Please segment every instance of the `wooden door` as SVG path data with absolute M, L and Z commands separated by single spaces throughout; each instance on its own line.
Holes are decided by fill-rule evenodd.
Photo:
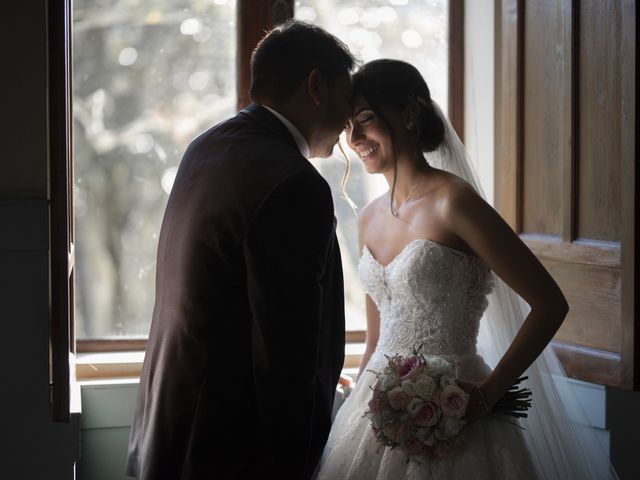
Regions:
M 635 2 L 631 0 L 496 0 L 496 207 L 548 269 L 564 291 L 570 305 L 570 312 L 554 341 L 554 346 L 569 376 L 593 382 L 631 389 L 639 386 L 638 323 L 635 312 L 637 170 L 636 165 L 636 114 Z

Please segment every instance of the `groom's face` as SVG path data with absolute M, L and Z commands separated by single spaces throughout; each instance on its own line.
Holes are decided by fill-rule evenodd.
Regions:
M 315 142 L 310 147 L 312 157 L 326 157 L 330 156 L 348 119 L 352 108 L 351 97 L 351 78 L 349 73 L 335 79 L 334 85 L 326 85 L 326 97 L 317 114 Z

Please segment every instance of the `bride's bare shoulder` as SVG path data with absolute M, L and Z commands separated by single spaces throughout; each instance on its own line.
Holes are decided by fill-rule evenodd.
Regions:
M 358 220 L 360 224 L 364 224 L 368 223 L 371 219 L 381 207 L 384 201 L 388 202 L 388 193 L 384 193 L 370 202 L 364 207 L 360 210 L 358 216 Z
M 440 213 L 448 217 L 453 213 L 459 212 L 461 210 L 468 212 L 485 203 L 481 196 L 478 193 L 467 181 L 451 173 L 444 171 L 439 171 L 437 174 L 439 178 L 439 187 L 436 192 L 438 209 Z
M 372 201 L 359 211 L 358 218 L 358 232 L 360 248 L 363 247 L 367 233 L 372 230 L 368 227 L 376 222 L 372 221 L 379 213 L 382 207 L 385 203 L 388 203 L 388 194 L 385 193 Z

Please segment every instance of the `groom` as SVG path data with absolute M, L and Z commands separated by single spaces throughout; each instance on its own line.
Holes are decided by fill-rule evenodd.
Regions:
M 330 156 L 351 110 L 350 74 L 355 61 L 344 44 L 320 28 L 293 20 L 270 31 L 253 52 L 251 98 L 254 103 L 230 119 L 203 133 L 189 146 L 180 165 L 163 220 L 157 256 L 156 300 L 129 444 L 127 473 L 143 480 L 230 479 L 308 480 L 316 467 L 329 431 L 333 398 L 344 355 L 344 318 L 342 273 L 330 188 L 306 158 Z

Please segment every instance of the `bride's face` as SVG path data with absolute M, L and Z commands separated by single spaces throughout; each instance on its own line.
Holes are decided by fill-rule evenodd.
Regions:
M 353 110 L 345 130 L 348 145 L 361 159 L 368 173 L 382 173 L 393 168 L 393 156 L 394 152 L 392 138 L 383 120 L 374 112 L 361 95 L 357 95 L 354 99 Z M 385 113 L 385 117 L 392 121 Z

